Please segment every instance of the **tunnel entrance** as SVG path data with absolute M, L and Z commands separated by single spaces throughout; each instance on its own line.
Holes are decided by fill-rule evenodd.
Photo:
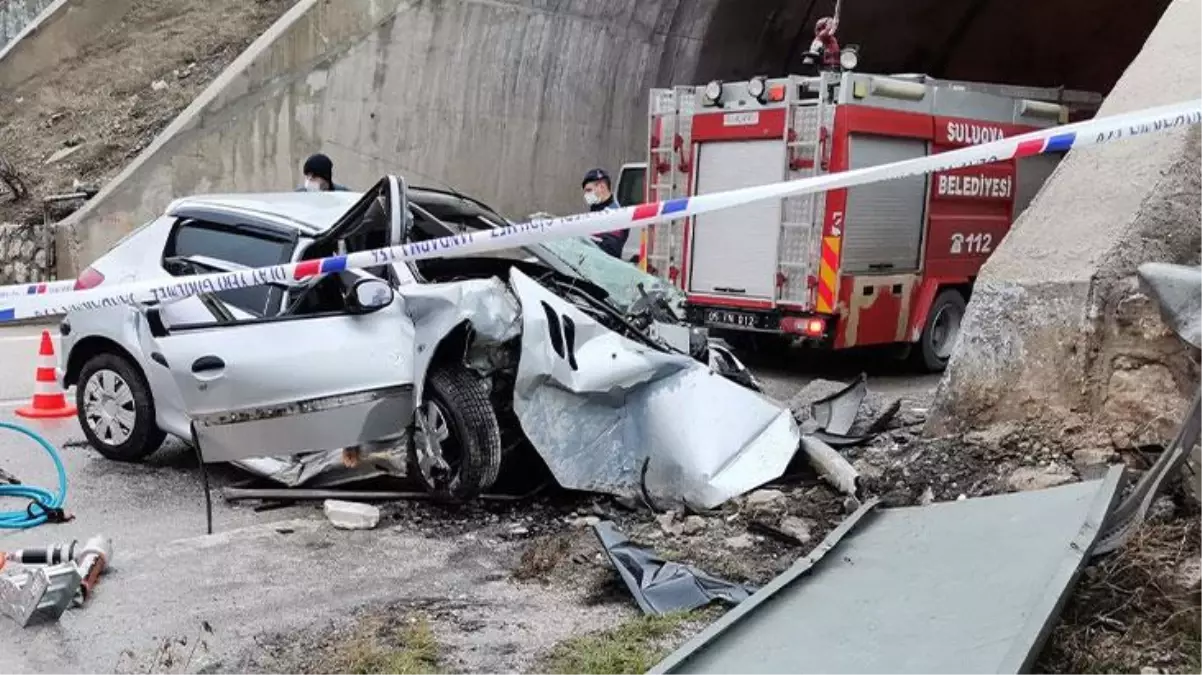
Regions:
M 858 71 L 877 73 L 922 73 L 938 78 L 1086 90 L 1106 95 L 1138 52 L 1168 6 L 1170 0 L 1151 0 L 1135 3 L 1112 0 L 961 0 L 952 3 L 945 0 L 843 0 L 838 35 L 842 45 L 860 45 Z M 801 58 L 812 40 L 815 21 L 834 12 L 835 0 L 717 0 L 698 58 L 695 84 L 712 79 L 742 79 L 758 74 L 777 76 L 801 71 Z

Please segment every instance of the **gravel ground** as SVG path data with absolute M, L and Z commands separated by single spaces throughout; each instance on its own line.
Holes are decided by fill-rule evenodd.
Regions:
M 800 460 L 779 481 L 707 513 L 652 513 L 594 495 L 548 490 L 533 498 L 511 502 L 479 502 L 454 509 L 417 500 L 382 505 L 382 523 L 370 533 L 332 530 L 314 503 L 259 513 L 252 503 L 217 506 L 218 538 L 198 537 L 195 495 L 183 495 L 171 508 L 188 515 L 182 529 L 161 507 L 138 517 L 162 524 L 143 533 L 121 525 L 128 509 L 102 484 L 95 509 L 89 485 L 81 485 L 71 502 L 83 518 L 63 527 L 84 536 L 97 526 L 120 533 L 117 568 L 91 606 L 69 613 L 53 649 L 43 640 L 7 640 L 0 625 L 0 660 L 21 671 L 244 672 L 410 671 L 437 654 L 438 669 L 449 672 L 524 672 L 536 667 L 567 640 L 627 625 L 641 613 L 600 549 L 591 525 L 604 519 L 666 558 L 692 564 L 729 581 L 764 584 L 811 550 L 855 507 Z M 1137 670 L 1191 671 L 1190 649 L 1197 644 L 1197 623 L 1181 619 L 1198 613 L 1197 573 L 1198 541 L 1183 524 L 1196 523 L 1198 509 L 1175 493 L 1155 506 L 1159 525 L 1133 555 L 1094 561 L 1039 664 L 1045 672 Z M 864 477 L 864 490 L 896 506 L 1044 487 L 1088 477 L 1094 466 L 1111 458 L 1069 455 L 1056 443 L 1032 445 L 1018 428 L 1000 426 L 958 438 L 922 440 L 919 435 L 936 378 L 870 370 L 864 414 L 871 417 L 898 404 L 883 433 L 859 447 L 842 450 Z M 170 452 L 150 467 L 112 465 L 85 448 L 67 449 L 72 475 L 115 480 L 139 494 L 138 509 L 150 508 L 149 496 L 169 483 L 171 494 L 191 491 L 198 478 L 189 452 Z M 828 363 L 822 375 L 841 382 L 814 382 L 799 363 L 768 368 L 752 363 L 772 394 L 805 414 L 804 392 L 828 391 L 858 376 L 862 362 Z M 411 646 L 414 625 L 425 631 L 419 650 Z M 78 428 L 56 438 L 62 445 L 76 441 Z M 699 624 L 673 638 L 680 641 L 700 628 Z M 221 484 L 238 478 L 219 471 Z

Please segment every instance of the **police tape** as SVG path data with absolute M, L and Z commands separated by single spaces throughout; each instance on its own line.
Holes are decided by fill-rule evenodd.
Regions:
M 160 279 L 76 291 L 10 296 L 0 310 L 0 322 L 123 305 L 174 301 L 198 294 L 270 284 L 289 284 L 326 274 L 407 261 L 468 255 L 532 245 L 558 238 L 587 236 L 617 229 L 638 228 L 761 201 L 852 187 L 910 176 L 947 171 L 1084 147 L 1166 131 L 1202 122 L 1202 99 L 1051 128 L 929 156 L 798 180 L 670 200 L 626 208 L 547 219 L 350 254 L 260 268 L 192 276 L 166 282 Z
M 33 295 L 40 295 L 64 293 L 75 290 L 75 280 L 60 281 L 4 286 L 0 286 L 0 303 L 11 299 Z

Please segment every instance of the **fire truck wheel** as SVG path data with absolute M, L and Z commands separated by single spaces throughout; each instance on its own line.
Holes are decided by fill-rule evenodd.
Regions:
M 918 347 L 912 353 L 919 367 L 928 372 L 942 372 L 946 367 L 961 330 L 961 324 L 965 313 L 966 303 L 960 292 L 953 289 L 948 289 L 941 292 L 936 298 L 928 314 Z

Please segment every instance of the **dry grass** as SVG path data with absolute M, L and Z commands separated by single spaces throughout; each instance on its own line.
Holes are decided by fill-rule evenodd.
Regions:
M 538 666 L 537 672 L 596 674 L 644 673 L 660 661 L 679 643 L 685 638 L 682 634 L 690 625 L 710 618 L 712 612 L 678 613 L 660 617 L 642 616 L 628 621 L 612 629 L 595 634 L 571 638 L 556 645 Z
M 1145 525 L 1129 544 L 1086 570 L 1064 611 L 1063 616 L 1039 662 L 1040 671 L 1058 673 L 1138 673 L 1144 668 L 1157 668 L 1163 672 L 1202 673 L 1202 627 L 1199 588 L 1183 581 L 1180 569 L 1184 562 L 1200 558 L 1200 520 L 1196 517 Z
M 422 673 L 440 673 L 441 648 L 426 617 L 416 616 L 398 623 L 378 621 L 365 623 L 352 635 L 343 642 L 332 647 L 327 656 L 318 663 L 315 672 L 349 673 L 359 675 L 390 673 L 406 675 Z
M 513 572 L 514 578 L 520 580 L 544 579 L 566 559 L 571 548 L 572 538 L 570 534 L 559 534 L 540 538 L 530 543 L 523 552 L 518 563 Z
M 294 0 L 136 0 L 128 14 L 107 31 L 95 36 L 80 55 L 0 95 L 0 149 L 23 178 L 31 194 L 20 203 L 8 203 L 6 194 L 0 201 L 0 222 L 41 222 L 40 197 L 70 190 L 74 179 L 99 186 L 119 172 L 251 42 L 292 5 Z M 78 146 L 82 148 L 57 163 L 46 165 L 45 161 L 58 150 Z M 154 89 L 152 84 L 161 79 L 167 88 Z

